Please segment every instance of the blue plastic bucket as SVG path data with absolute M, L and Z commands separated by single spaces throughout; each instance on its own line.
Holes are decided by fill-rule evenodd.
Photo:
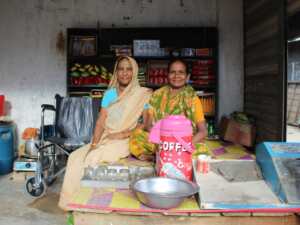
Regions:
M 6 174 L 12 171 L 13 166 L 14 154 L 14 125 L 12 124 L 6 124 L 4 125 L 0 125 L 0 175 Z

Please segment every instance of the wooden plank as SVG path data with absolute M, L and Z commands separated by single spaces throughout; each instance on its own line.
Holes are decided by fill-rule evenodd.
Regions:
M 245 46 L 245 53 L 244 55 L 247 59 L 252 54 L 256 53 L 258 58 L 263 49 L 268 49 L 272 48 L 272 49 L 277 46 L 278 42 L 277 38 L 271 37 L 270 38 L 266 40 L 261 42 L 255 43 L 255 45 L 250 45 Z
M 265 119 L 266 117 L 271 118 L 268 122 L 273 122 L 277 120 L 278 120 L 278 115 L 276 109 L 278 108 L 276 107 L 271 108 L 271 107 L 258 104 L 254 103 L 251 103 L 247 102 L 245 106 L 249 114 L 254 115 L 260 114 L 258 115 L 263 116 L 264 116 Z
M 246 14 L 244 21 L 250 29 L 251 28 L 252 28 L 266 20 L 271 17 L 277 14 L 276 12 L 277 8 L 277 5 L 275 4 L 271 4 L 274 2 L 271 0 L 266 0 L 264 4 L 261 6 L 264 8 L 259 8 L 250 16 Z M 246 9 L 247 11 L 247 8 Z
M 244 1 L 245 7 L 246 8 L 245 13 L 247 15 L 252 15 L 254 14 L 259 10 L 266 4 L 269 4 L 269 2 L 265 0 L 261 0 L 259 1 L 251 0 L 253 1 Z
M 245 98 L 248 99 L 248 98 L 251 99 L 251 98 L 256 99 L 257 102 L 261 101 L 259 100 L 261 99 L 256 97 L 259 96 L 263 98 L 274 98 L 279 96 L 278 89 L 280 88 L 279 83 L 273 80 L 273 81 L 266 80 L 260 79 L 262 80 L 258 80 L 250 82 L 248 84 L 245 88 Z M 278 99 L 273 99 L 274 101 L 278 101 Z
M 258 102 L 262 100 L 261 98 L 274 98 L 279 97 L 278 91 L 277 93 L 273 88 L 277 89 L 276 88 L 279 86 L 275 85 L 270 87 L 273 89 L 267 89 L 269 86 L 270 85 L 265 85 L 266 89 L 261 89 L 263 88 L 258 86 L 256 86 L 254 90 L 252 90 L 248 87 L 246 88 L 245 93 L 245 99 L 249 100 L 253 99 L 255 100 L 255 96 L 252 95 L 255 94 L 256 94 L 256 98 L 257 96 L 261 97 L 255 101 L 257 102 Z M 278 101 L 278 99 L 273 100 L 276 101 Z
M 277 97 L 281 94 L 277 92 L 280 87 L 280 83 L 274 79 L 273 80 L 265 79 L 255 79 L 257 80 L 248 81 L 247 85 L 245 88 L 245 97 L 250 99 L 256 97 L 256 98 L 258 102 L 261 99 L 257 99 L 257 98 L 258 95 L 263 98 L 267 98 L 267 97 L 271 98 L 275 98 L 272 100 L 277 101 L 279 100 L 275 97 Z M 259 75 L 261 76 L 251 76 L 254 78 L 260 78 L 264 75 Z M 269 75 L 275 77 L 276 79 L 278 75 Z M 256 96 L 254 95 L 253 97 L 253 94 L 256 94 Z M 249 78 L 249 75 L 248 77 L 245 78 Z
M 236 224 L 251 225 L 297 225 L 299 221 L 295 215 L 278 217 L 278 216 L 271 217 L 269 216 L 258 216 L 260 217 L 247 216 L 243 217 L 239 216 L 227 216 L 205 217 L 191 217 L 169 216 L 158 215 L 152 216 L 137 216 L 121 215 L 113 213 L 109 214 L 83 213 L 73 212 L 75 225 L 128 225 L 193 225 L 213 225 L 211 224 L 220 225 Z
M 255 36 L 252 37 L 247 39 L 246 37 L 245 40 L 245 45 L 248 47 L 252 45 L 256 44 L 260 42 L 263 42 L 271 38 L 273 38 L 277 36 L 278 34 L 278 29 L 276 28 L 272 28 L 274 29 L 267 30 L 263 32 L 259 35 Z
M 247 108 L 246 109 L 248 114 L 254 116 L 256 119 L 255 125 L 258 126 L 263 126 L 265 127 L 272 126 L 270 127 L 278 125 L 278 117 L 275 113 L 271 114 L 264 113 L 262 110 L 255 110 Z M 275 129 L 270 129 L 273 130 Z M 261 119 L 262 118 L 264 119 Z
M 287 10 L 288 16 L 291 16 L 300 11 L 300 1 L 298 0 L 289 0 L 287 6 Z
M 253 92 L 246 92 L 245 95 L 246 100 L 247 98 L 247 103 L 245 103 L 245 105 L 251 107 L 251 106 L 256 107 L 260 107 L 266 110 L 266 112 L 271 113 L 272 113 L 273 109 L 272 108 L 276 107 L 276 109 L 279 105 L 278 101 L 277 103 L 276 100 L 277 95 L 263 95 L 260 92 L 261 96 L 259 100 L 255 99 L 252 95 Z
M 278 24 L 278 19 L 279 19 L 277 15 L 272 15 L 272 16 L 266 19 L 267 20 L 263 20 L 258 24 L 257 24 L 254 26 L 249 28 L 246 32 L 246 39 L 250 39 L 254 37 L 255 36 L 260 35 L 266 31 L 267 30 L 274 30 L 274 28 L 277 32 L 278 28 L 276 25 Z
M 276 54 L 276 48 L 278 44 L 278 40 L 271 39 L 273 40 L 269 42 L 271 43 L 265 44 L 264 42 L 260 42 L 256 44 L 251 46 L 252 47 L 247 47 L 247 49 L 244 55 L 245 57 L 245 62 L 246 64 L 257 63 L 257 65 L 261 65 L 261 64 L 265 63 L 269 64 L 270 62 L 275 63 L 273 62 L 278 63 L 278 62 L 274 60 L 274 54 Z
M 277 94 L 271 91 L 264 92 L 264 91 L 258 89 L 258 91 L 254 92 L 253 90 L 247 89 L 245 92 L 245 99 L 246 97 L 248 102 L 249 100 L 249 103 L 258 104 L 276 104 L 278 107 L 279 105 L 276 98 L 277 98 Z M 259 93 L 261 96 L 261 98 L 257 99 L 256 100 L 254 95 L 253 97 L 253 93 Z
M 255 119 L 259 120 L 259 118 L 264 118 L 261 120 L 268 122 L 268 123 L 272 123 L 276 122 L 279 118 L 279 116 L 276 110 L 277 108 L 278 107 L 274 107 L 272 108 L 268 106 L 258 105 L 260 104 L 251 103 L 247 102 L 245 106 L 245 108 L 248 112 L 250 115 L 259 116 Z
M 254 107 L 250 107 L 247 105 L 244 107 L 248 114 L 254 116 L 256 119 L 256 121 L 260 121 L 260 118 L 263 118 L 262 122 L 263 121 L 265 121 L 267 123 L 277 123 L 278 119 L 279 119 L 277 114 L 276 112 L 272 112 L 268 113 L 261 109 L 257 109 Z
M 272 107 L 268 105 L 262 105 L 253 101 L 255 101 L 254 99 L 251 103 L 249 99 L 247 99 L 247 103 L 245 103 L 245 109 L 251 111 L 251 113 L 255 115 L 258 114 L 262 116 L 274 115 L 274 118 L 276 114 L 276 117 L 276 118 L 273 119 L 279 119 L 277 118 L 278 116 L 279 118 L 277 111 L 276 103 L 274 103 L 274 105 Z M 248 112 L 249 114 L 250 114 L 250 112 Z M 264 114 L 261 114 L 262 113 Z
M 258 49 L 260 50 L 254 51 L 248 51 L 246 55 L 246 64 L 250 66 L 259 65 L 257 66 L 267 63 L 265 64 L 277 63 L 276 59 L 274 59 L 274 54 L 276 53 L 276 49 L 275 51 L 274 46 L 266 47 Z
M 275 126 L 275 129 L 278 125 L 279 127 L 278 123 L 276 127 L 276 124 L 264 123 L 266 122 L 262 121 L 260 122 L 259 122 L 257 126 L 259 126 L 259 129 L 257 129 L 257 135 L 260 136 L 261 134 L 265 134 L 265 133 L 267 134 L 265 138 L 266 138 L 266 142 L 267 141 L 273 140 L 271 139 L 274 138 L 278 137 L 279 134 L 277 130 L 274 129 Z
M 270 65 L 252 66 L 248 66 L 248 64 L 245 68 L 246 76 L 257 76 L 261 74 L 278 74 L 279 70 L 279 65 L 277 64 L 270 64 Z
M 258 130 L 256 134 L 256 139 L 257 143 L 258 143 L 266 141 L 273 141 L 278 139 L 279 138 L 277 134 L 272 134 L 268 132 L 264 132 L 264 130 Z

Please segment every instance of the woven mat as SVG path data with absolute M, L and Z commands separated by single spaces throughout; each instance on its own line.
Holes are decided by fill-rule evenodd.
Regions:
M 197 214 L 208 213 L 221 213 L 228 212 L 237 213 L 254 212 L 273 213 L 277 213 L 300 212 L 300 207 L 287 206 L 280 208 L 269 208 L 247 209 L 200 209 L 194 197 L 184 199 L 184 201 L 176 208 L 167 210 L 150 208 L 146 206 L 139 202 L 135 196 L 130 190 L 126 189 L 121 189 L 103 188 L 99 189 L 91 188 L 82 188 L 79 194 L 75 196 L 71 204 L 68 205 L 68 209 L 71 211 L 88 212 L 100 213 L 121 212 L 125 212 L 131 214 L 139 214 L 144 215 L 148 213 L 161 213 L 167 215 L 186 214 L 184 215 L 196 216 Z
M 240 145 L 229 143 L 231 142 L 225 142 L 218 140 L 210 141 L 212 140 L 206 140 L 205 143 L 209 149 L 209 153 L 213 158 L 218 159 L 255 159 L 255 156 L 244 147 Z
M 132 191 L 127 189 L 101 188 L 81 188 L 81 189 L 78 195 L 74 197 L 71 204 L 69 206 L 70 210 L 79 211 L 82 209 L 89 209 L 109 211 L 138 212 L 167 212 L 165 211 L 174 212 L 186 212 L 199 211 L 199 207 L 194 197 L 184 199 L 181 205 L 176 208 L 168 210 L 163 210 L 150 208 L 146 206 L 139 202 Z

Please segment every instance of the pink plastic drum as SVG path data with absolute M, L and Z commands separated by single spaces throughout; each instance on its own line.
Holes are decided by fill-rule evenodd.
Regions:
M 192 143 L 193 132 L 192 127 L 191 121 L 185 117 L 180 115 L 175 116 L 169 116 L 157 122 L 152 129 L 149 136 L 149 139 L 151 142 L 159 144 L 159 150 L 156 156 L 156 167 L 158 175 L 161 176 L 171 177 L 183 179 L 192 180 L 192 153 L 195 149 Z

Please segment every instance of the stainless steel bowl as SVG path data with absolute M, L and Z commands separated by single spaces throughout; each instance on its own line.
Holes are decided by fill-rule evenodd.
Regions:
M 37 157 L 38 151 L 38 147 L 40 143 L 40 141 L 36 139 L 30 139 L 25 142 L 25 152 L 28 156 L 33 157 Z
M 132 188 L 138 199 L 144 204 L 152 208 L 166 209 L 173 208 L 177 207 L 184 199 L 184 198 L 192 195 L 198 192 L 198 186 L 191 182 L 172 178 L 158 177 L 153 177 L 151 178 L 147 178 L 136 181 L 132 186 Z

